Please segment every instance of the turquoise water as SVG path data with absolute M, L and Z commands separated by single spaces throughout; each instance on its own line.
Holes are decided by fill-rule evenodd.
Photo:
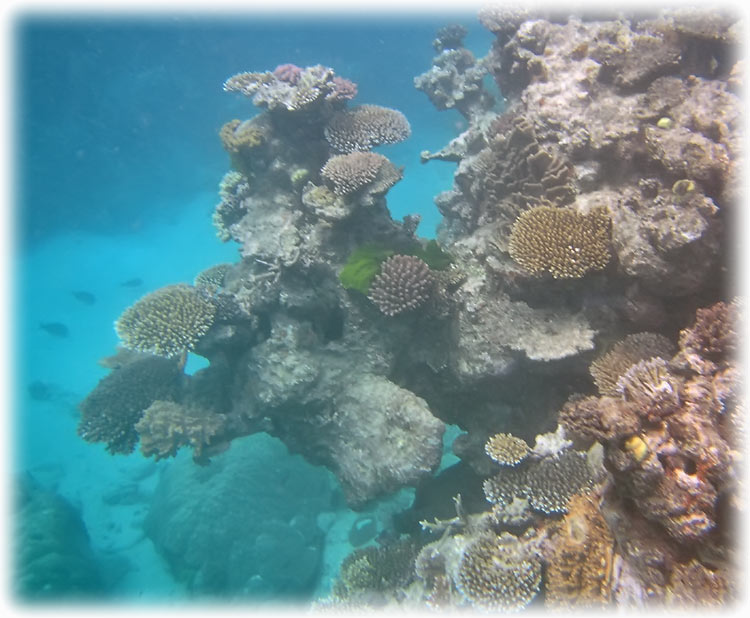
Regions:
M 226 120 L 256 112 L 246 100 L 222 92 L 221 83 L 236 71 L 264 71 L 283 63 L 327 65 L 359 85 L 358 101 L 401 109 L 412 125 L 412 138 L 387 150 L 391 161 L 406 168 L 404 179 L 388 193 L 388 205 L 396 220 L 410 213 L 422 214 L 421 234 L 431 238 L 440 217 L 431 199 L 452 185 L 452 163 L 419 164 L 420 150 L 436 150 L 454 136 L 462 118 L 454 111 L 438 113 L 411 80 L 431 66 L 434 32 L 446 23 L 461 22 L 470 29 L 466 44 L 484 54 L 491 37 L 469 16 L 374 21 L 296 22 L 290 18 L 211 21 L 198 16 L 145 20 L 28 17 L 16 22 L 18 171 L 15 206 L 14 305 L 15 358 L 12 474 L 18 481 L 17 504 L 33 506 L 19 511 L 17 547 L 35 547 L 30 539 L 47 539 L 27 563 L 31 572 L 14 573 L 22 599 L 93 596 L 132 601 L 182 601 L 196 594 L 195 589 L 223 598 L 311 600 L 327 593 L 343 557 L 351 551 L 350 529 L 363 514 L 348 510 L 333 475 L 290 454 L 281 443 L 261 433 L 241 440 L 206 469 L 196 468 L 183 452 L 175 460 L 152 462 L 137 452 L 128 457 L 109 455 L 102 445 L 85 443 L 76 433 L 79 402 L 107 372 L 96 361 L 113 353 L 118 341 L 112 323 L 122 310 L 147 292 L 170 283 L 191 282 L 197 272 L 219 262 L 238 262 L 237 245 L 218 242 L 211 220 L 220 181 L 229 164 L 216 132 Z M 195 474 L 220 474 L 238 464 L 282 473 L 289 486 L 283 495 L 268 495 L 263 478 L 247 481 L 244 499 L 232 503 L 233 489 L 221 494 L 222 481 L 209 484 L 216 496 L 205 519 L 231 506 L 241 519 L 257 522 L 239 529 L 237 519 L 222 520 L 206 551 L 221 551 L 222 544 L 239 545 L 232 560 L 263 565 L 243 578 L 232 578 L 218 568 L 176 573 L 155 550 L 151 537 L 160 533 L 153 519 L 169 478 L 178 495 L 193 497 L 209 485 Z M 409 506 L 411 495 L 407 490 L 364 511 L 381 531 L 392 513 Z M 188 373 L 204 365 L 198 357 L 189 358 Z M 296 561 L 295 577 L 278 577 Z M 173 539 L 176 551 L 191 543 Z

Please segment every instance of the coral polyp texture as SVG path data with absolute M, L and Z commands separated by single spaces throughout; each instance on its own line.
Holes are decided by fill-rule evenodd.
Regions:
M 362 105 L 347 111 L 336 112 L 325 127 L 325 137 L 332 148 L 341 153 L 348 153 L 356 151 L 368 151 L 378 145 L 398 143 L 408 138 L 411 133 L 411 127 L 405 116 L 397 110 L 375 105 Z
M 485 451 L 490 458 L 496 462 L 502 465 L 514 466 L 523 460 L 529 454 L 530 450 L 528 445 L 525 441 L 510 434 L 500 433 L 490 437 L 485 445 Z
M 139 351 L 148 352 L 169 358 L 180 355 L 194 348 L 199 339 L 207 333 L 213 322 L 216 306 L 195 288 L 184 284 L 177 284 L 161 288 L 144 296 L 125 310 L 115 323 L 115 328 L 125 347 Z
M 508 610 L 536 604 L 572 609 L 616 605 L 626 608 L 729 602 L 737 589 L 737 536 L 732 524 L 745 517 L 741 474 L 745 427 L 738 350 L 741 304 L 727 288 L 735 239 L 731 234 L 742 198 L 741 20 L 727 11 L 686 9 L 579 16 L 497 6 L 483 9 L 479 19 L 494 41 L 483 57 L 464 47 L 462 27 L 445 28 L 434 37 L 437 54 L 415 81 L 424 103 L 460 112 L 451 140 L 433 153 L 412 142 L 422 162 L 451 161 L 453 184 L 434 198 L 441 218 L 433 241 L 418 236 L 422 204 L 396 221 L 389 188 L 405 174 L 374 149 L 415 137 L 404 114 L 386 106 L 351 104 L 358 87 L 326 66 L 284 65 L 237 74 L 224 84 L 236 96 L 221 133 L 233 170 L 220 180 L 213 221 L 220 239 L 237 244 L 237 262 L 198 274 L 194 286 L 169 286 L 146 295 L 116 322 L 123 344 L 139 354 L 119 354 L 108 362 L 113 371 L 82 401 L 79 434 L 120 454 L 140 448 L 148 457 L 170 457 L 182 447 L 213 472 L 221 451 L 247 435 L 264 432 L 335 477 L 350 508 L 366 510 L 405 488 L 415 488 L 412 506 L 379 521 L 378 545 L 350 557 L 328 606 Z M 210 364 L 188 376 L 181 363 L 187 350 L 202 355 Z M 460 430 L 451 447 L 459 461 L 444 468 L 446 425 Z M 398 101 L 384 80 L 377 99 L 387 106 Z M 287 533 L 299 519 L 278 525 Z M 400 553 L 398 537 L 413 548 Z M 299 537 L 300 556 L 310 543 Z M 307 578 L 318 563 L 306 561 Z
M 413 310 L 425 303 L 431 295 L 434 283 L 434 278 L 427 264 L 419 258 L 406 255 L 394 255 L 383 262 L 379 272 L 371 282 L 368 297 L 375 303 L 382 313 L 388 316 L 392 316 Z
M 656 357 L 670 359 L 676 348 L 671 341 L 661 334 L 645 332 L 629 335 L 614 344 L 609 351 L 595 359 L 588 369 L 601 395 L 618 395 L 618 381 L 632 366 L 640 361 Z
M 587 215 L 582 215 L 573 210 L 546 206 L 538 206 L 522 213 L 513 224 L 508 246 L 511 257 L 527 271 L 535 275 L 549 273 L 555 278 L 580 278 L 590 271 L 604 269 L 610 258 L 609 248 L 610 240 L 610 218 L 602 208 Z
M 321 175 L 332 187 L 334 194 L 345 196 L 361 190 L 365 187 L 370 187 L 370 192 L 384 193 L 401 178 L 401 174 L 385 156 L 376 153 L 368 152 L 353 152 L 348 154 L 336 155 L 327 161 L 321 171 Z
M 517 611 L 527 606 L 539 591 L 542 575 L 542 562 L 532 555 L 525 556 L 517 550 L 513 541 L 509 542 L 490 535 L 475 540 L 465 548 L 459 561 L 456 579 L 457 588 L 474 608 L 484 611 Z

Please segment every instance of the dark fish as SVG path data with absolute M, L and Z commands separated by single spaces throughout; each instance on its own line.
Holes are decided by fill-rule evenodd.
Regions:
M 141 286 L 143 284 L 143 280 L 139 278 L 134 278 L 123 282 L 121 284 L 122 287 L 128 287 L 132 288 Z
M 63 338 L 69 336 L 69 330 L 67 326 L 61 323 L 57 322 L 52 322 L 50 323 L 40 323 L 40 328 L 50 334 L 54 336 Z
M 93 305 L 96 301 L 96 297 L 92 293 L 85 291 L 73 291 L 72 294 L 76 299 L 83 303 L 87 305 Z
M 53 397 L 55 393 L 55 389 L 53 385 L 43 382 L 39 380 L 35 380 L 28 385 L 28 392 L 32 399 L 36 401 L 50 401 Z

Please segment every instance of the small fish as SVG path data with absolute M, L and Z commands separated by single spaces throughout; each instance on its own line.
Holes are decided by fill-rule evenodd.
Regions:
M 50 334 L 50 335 L 63 338 L 68 337 L 69 333 L 68 327 L 64 324 L 57 322 L 52 322 L 48 323 L 40 323 L 39 327 L 43 330 Z
M 36 401 L 50 401 L 54 395 L 54 385 L 37 380 L 35 380 L 28 385 L 28 392 L 32 399 Z
M 120 284 L 122 287 L 126 287 L 133 288 L 141 286 L 143 284 L 143 280 L 139 278 L 134 278 L 123 282 Z
M 92 293 L 85 291 L 73 291 L 72 294 L 76 299 L 84 304 L 89 305 L 93 305 L 96 301 L 96 297 Z

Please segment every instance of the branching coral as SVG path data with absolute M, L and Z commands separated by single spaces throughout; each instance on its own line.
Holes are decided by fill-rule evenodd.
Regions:
M 658 356 L 649 359 L 640 361 L 631 366 L 618 380 L 616 388 L 623 400 L 634 403 L 638 408 L 641 415 L 645 416 L 649 421 L 654 422 L 676 410 L 680 403 L 680 380 L 671 374 L 666 361 Z
M 362 105 L 351 110 L 338 112 L 332 117 L 325 129 L 325 137 L 332 148 L 341 153 L 348 153 L 356 151 L 369 151 L 375 146 L 383 144 L 391 144 L 403 141 L 411 135 L 411 128 L 405 116 L 397 110 L 373 105 Z
M 223 263 L 215 265 L 203 270 L 195 277 L 194 284 L 196 288 L 204 289 L 211 294 L 215 294 L 224 285 L 224 281 L 226 274 L 232 266 L 228 263 Z
M 171 401 L 155 400 L 145 411 L 135 427 L 141 439 L 141 452 L 147 457 L 153 455 L 156 460 L 169 457 L 174 457 L 181 446 L 192 446 L 194 459 L 199 459 L 203 453 L 203 449 L 222 428 L 225 422 L 221 415 L 204 410 L 187 407 Z
M 124 311 L 115 324 L 116 331 L 126 347 L 136 350 L 149 352 L 167 357 L 178 356 L 193 348 L 198 341 L 211 327 L 215 313 L 215 306 L 210 300 L 194 287 L 182 283 L 161 288 L 144 296 Z
M 510 611 L 522 609 L 536 596 L 541 584 L 542 566 L 540 561 L 533 556 L 524 552 L 521 544 L 512 537 L 508 538 L 488 535 L 475 540 L 464 549 L 455 579 L 457 587 L 462 594 L 475 608 L 486 611 Z
M 485 451 L 489 457 L 499 464 L 504 465 L 512 466 L 516 465 L 525 459 L 530 450 L 528 445 L 525 441 L 510 434 L 503 433 L 499 433 L 490 437 L 485 445 Z
M 635 333 L 627 336 L 622 340 L 614 344 L 610 350 L 593 361 L 589 368 L 590 372 L 599 391 L 603 395 L 618 395 L 618 381 L 632 365 L 642 360 L 657 357 L 668 359 L 672 357 L 675 347 L 669 339 L 657 333 Z
M 353 152 L 347 154 L 332 156 L 321 170 L 321 175 L 332 187 L 335 194 L 344 196 L 355 193 L 366 187 L 372 193 L 384 193 L 401 178 L 401 174 L 385 156 L 376 153 L 368 152 Z
M 177 397 L 180 385 L 181 373 L 175 361 L 155 356 L 134 359 L 114 370 L 100 381 L 94 389 L 79 405 L 81 417 L 78 427 L 78 434 L 85 440 L 91 442 L 106 442 L 108 451 L 112 453 L 131 453 L 138 439 L 138 435 L 134 427 L 141 417 L 144 411 L 155 400 L 170 400 Z
M 516 220 L 512 229 L 508 246 L 511 257 L 526 270 L 532 274 L 539 275 L 548 272 L 555 278 L 580 278 L 590 271 L 603 269 L 609 261 L 610 220 L 604 209 L 596 209 L 589 214 L 582 215 L 573 210 L 546 206 L 537 206 L 522 213 Z
M 356 86 L 351 81 L 336 77 L 333 69 L 319 65 L 302 68 L 291 65 L 281 65 L 273 72 L 247 72 L 234 75 L 224 83 L 224 90 L 239 92 L 252 99 L 255 105 L 273 110 L 282 109 L 293 112 L 306 109 L 324 102 L 340 104 L 356 95 Z
M 434 283 L 434 279 L 428 266 L 424 261 L 414 256 L 394 255 L 383 262 L 379 273 L 372 281 L 369 291 L 369 297 L 385 315 L 392 316 L 415 309 L 424 303 L 431 295 Z
M 604 606 L 608 604 L 611 598 L 612 569 L 614 554 L 614 538 L 594 499 L 587 495 L 574 495 L 569 502 L 569 511 L 562 521 L 554 525 L 550 553 L 546 556 L 545 603 L 547 607 L 566 609 Z

